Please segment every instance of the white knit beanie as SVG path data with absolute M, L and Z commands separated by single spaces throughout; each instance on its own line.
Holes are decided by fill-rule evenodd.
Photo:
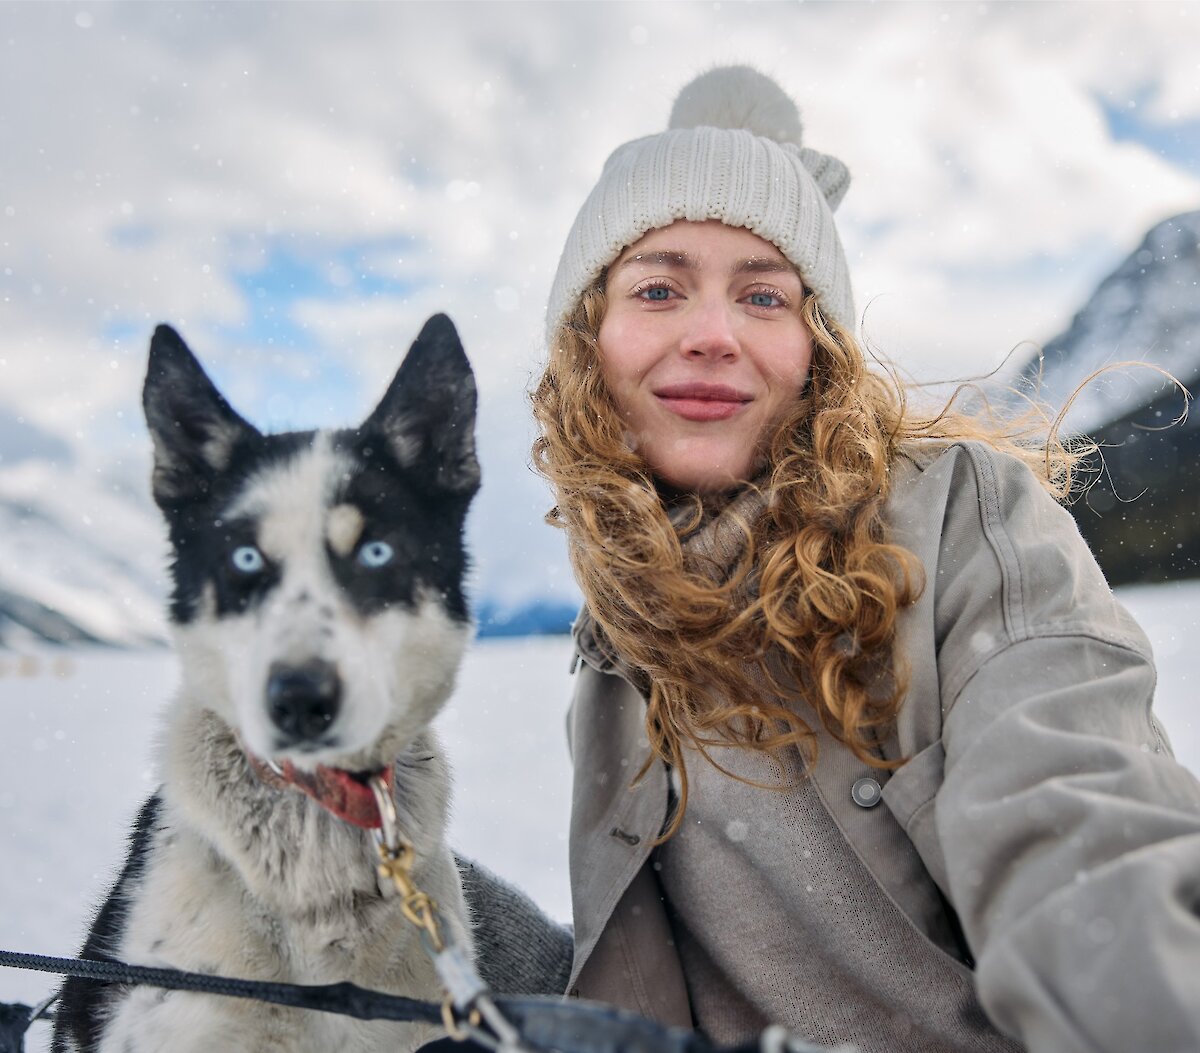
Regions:
M 797 106 L 775 81 L 750 67 L 730 65 L 706 72 L 684 87 L 675 102 L 667 131 L 623 144 L 607 160 L 601 178 L 585 202 L 569 234 L 552 287 L 547 313 L 548 341 L 601 271 L 648 231 L 665 227 L 677 220 L 718 220 L 733 227 L 743 227 L 774 244 L 798 269 L 805 284 L 817 294 L 823 312 L 846 329 L 854 330 L 854 309 L 847 263 L 832 213 L 849 187 L 849 171 L 841 161 L 802 145 L 802 126 Z

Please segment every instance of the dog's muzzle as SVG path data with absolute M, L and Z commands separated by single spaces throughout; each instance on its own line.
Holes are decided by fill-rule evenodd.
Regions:
M 332 725 L 340 710 L 342 689 L 341 679 L 335 666 L 323 660 L 315 659 L 296 665 L 276 661 L 270 666 L 266 687 L 267 710 L 272 723 L 280 734 L 279 746 L 283 748 L 308 743 L 316 743 Z

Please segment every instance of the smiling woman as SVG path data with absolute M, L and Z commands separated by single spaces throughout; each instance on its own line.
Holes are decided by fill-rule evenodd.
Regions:
M 537 464 L 555 488 L 554 522 L 565 528 L 585 605 L 575 628 L 580 663 L 569 725 L 575 774 L 570 851 L 575 944 L 571 993 L 608 1001 L 734 1044 L 781 1022 L 813 1042 L 851 1042 L 865 1052 L 1192 1050 L 1200 1046 L 1200 1004 L 1178 979 L 1200 971 L 1200 927 L 1188 889 L 1200 867 L 1200 784 L 1175 762 L 1151 711 L 1156 676 L 1145 635 L 1118 605 L 1063 507 L 1076 457 L 1039 416 L 1009 423 L 946 409 L 928 418 L 910 411 L 902 385 L 870 368 L 857 338 L 847 262 L 832 215 L 850 181 L 844 164 L 805 145 L 796 106 L 774 82 L 748 68 L 712 70 L 683 90 L 666 131 L 618 147 L 569 233 L 550 298 L 547 366 L 534 394 Z

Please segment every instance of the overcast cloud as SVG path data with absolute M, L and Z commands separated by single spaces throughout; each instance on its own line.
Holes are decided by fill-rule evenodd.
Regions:
M 1190 4 L 494 3 L 466 4 L 0 3 L 0 408 L 71 444 L 83 462 L 117 458 L 140 467 L 147 447 L 137 404 L 147 336 L 160 319 L 177 325 L 237 406 L 259 425 L 297 428 L 365 416 L 427 314 L 445 309 L 457 322 L 480 381 L 484 487 L 471 529 L 484 590 L 506 598 L 569 590 L 560 541 L 539 520 L 548 500 L 526 466 L 530 431 L 523 394 L 539 358 L 544 304 L 558 253 L 575 212 L 615 145 L 663 129 L 677 87 L 712 63 L 749 62 L 776 76 L 802 104 L 808 144 L 845 160 L 855 180 L 838 216 L 870 341 L 922 380 L 988 372 L 1017 344 L 1049 340 L 1154 221 L 1200 206 L 1200 7 Z

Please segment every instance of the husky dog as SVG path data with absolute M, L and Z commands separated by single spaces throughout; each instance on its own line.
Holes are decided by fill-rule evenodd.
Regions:
M 480 481 L 473 436 L 476 395 L 472 374 L 451 321 L 442 315 L 429 319 L 374 413 L 357 429 L 263 435 L 232 411 L 174 329 L 160 325 L 153 337 L 143 399 L 154 448 L 153 494 L 167 521 L 173 557 L 170 616 L 181 665 L 181 689 L 169 710 L 161 750 L 162 785 L 137 818 L 127 861 L 86 942 L 83 955 L 245 978 L 313 984 L 344 982 L 427 1000 L 438 1000 L 442 989 L 392 886 L 379 880 L 371 831 L 381 821 L 368 779 L 380 774 L 391 787 L 402 832 L 415 847 L 414 881 L 438 902 L 451 939 L 470 953 L 464 901 L 454 860 L 444 841 L 449 773 L 429 724 L 450 693 L 470 628 L 464 592 L 464 517 Z M 237 999 L 69 979 L 56 1021 L 52 1050 L 114 1053 L 408 1050 L 437 1035 L 429 1026 L 363 1021 Z

